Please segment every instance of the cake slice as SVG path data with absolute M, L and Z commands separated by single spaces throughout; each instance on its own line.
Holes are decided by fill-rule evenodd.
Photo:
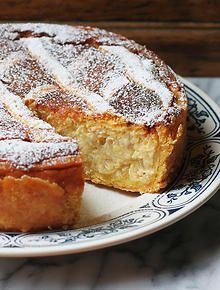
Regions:
M 70 138 L 65 138 L 55 133 L 54 129 L 48 124 L 35 117 L 27 108 L 19 97 L 11 93 L 5 88 L 4 84 L 0 83 L 0 200 L 0 229 L 6 231 L 32 231 L 73 226 L 78 219 L 82 192 L 84 183 L 82 162 L 77 143 Z

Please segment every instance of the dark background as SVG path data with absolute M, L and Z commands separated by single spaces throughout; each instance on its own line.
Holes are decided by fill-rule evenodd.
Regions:
M 220 76 L 220 1 L 210 0 L 153 0 L 151 1 L 135 0 L 49 0 L 0 0 L 0 22 L 18 21 L 59 22 L 73 24 L 83 24 L 96 26 L 110 30 L 124 35 L 146 45 L 155 51 L 180 74 L 194 76 Z

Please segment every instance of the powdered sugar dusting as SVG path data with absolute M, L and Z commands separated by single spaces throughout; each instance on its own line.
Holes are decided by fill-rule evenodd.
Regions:
M 10 91 L 19 96 L 23 98 L 31 89 L 39 86 L 46 85 L 55 85 L 55 83 L 50 75 L 46 73 L 46 72 L 42 66 L 28 54 L 28 53 L 23 47 L 22 55 L 21 53 L 9 55 L 12 61 L 10 62 L 2 62 L 0 66 L 0 78 L 5 85 Z
M 34 116 L 32 112 L 25 106 L 21 98 L 9 92 L 2 82 L 0 82 L 0 162 L 8 161 L 12 167 L 26 170 L 32 167 L 36 164 L 40 162 L 54 158 L 59 158 L 67 156 L 74 156 L 78 154 L 78 147 L 76 142 L 70 138 L 58 135 L 50 125 Z
M 50 162 L 52 158 L 57 158 L 69 156 L 76 154 L 77 147 L 76 143 L 72 142 L 54 143 L 45 142 L 39 143 L 33 143 L 20 140 L 5 140 L 0 142 L 0 161 L 10 161 L 12 166 L 16 168 L 18 167 L 24 169 L 30 168 L 34 165 L 41 162 L 46 160 L 50 160 Z
M 110 100 L 113 95 L 119 90 L 129 83 L 129 80 L 124 76 L 115 76 L 114 74 L 111 76 L 109 76 L 109 80 L 103 88 L 102 91 L 103 95 L 105 99 Z
M 163 121 L 166 115 L 166 110 L 161 110 L 161 101 L 159 97 L 154 95 L 151 91 L 146 92 L 144 89 L 134 84 L 129 83 L 115 93 L 111 99 L 111 105 L 115 111 L 119 115 L 124 116 L 132 122 L 137 124 L 141 124 L 146 123 L 150 126 L 154 124 L 154 120 L 157 118 L 158 122 Z M 148 95 L 146 99 L 146 94 Z M 142 108 L 140 111 L 140 107 Z
M 26 38 L 28 39 L 23 39 L 22 42 L 26 45 L 33 57 L 37 58 L 40 62 L 42 64 L 52 73 L 59 82 L 62 80 L 62 82 L 65 87 L 70 85 L 72 81 L 72 76 L 64 69 L 62 65 L 58 62 L 53 61 L 52 58 L 43 47 L 40 39 L 36 38 Z
M 6 109 L 4 105 L 0 103 L 0 140 L 9 139 L 19 139 L 23 140 L 27 139 L 27 131 L 25 127 L 21 124 L 11 115 L 9 113 Z
M 152 61 L 148 59 L 143 60 L 133 53 L 129 52 L 125 47 L 113 46 L 100 46 L 100 48 L 104 50 L 117 56 L 120 60 L 125 65 L 127 74 L 135 83 L 139 84 L 148 90 L 151 90 L 160 97 L 165 107 L 169 106 L 173 98 L 173 94 L 169 91 L 167 87 L 154 77 L 153 71 L 154 67 Z
M 78 87 L 84 88 L 101 96 L 103 102 L 105 101 L 109 103 L 109 101 L 114 92 L 125 84 L 129 82 L 129 81 L 125 74 L 124 65 L 117 61 L 115 57 L 109 54 L 104 53 L 100 50 L 96 48 L 92 47 L 87 47 L 78 54 L 76 56 L 66 67 L 66 69 L 70 72 Z
M 51 109 L 54 108 L 59 108 L 61 105 L 64 106 L 81 110 L 88 114 L 91 114 L 91 112 L 88 107 L 88 106 L 83 100 L 83 99 L 69 93 L 68 92 L 63 90 L 59 87 L 52 85 L 43 85 L 36 88 L 31 89 L 27 95 L 25 96 L 24 101 L 26 103 L 30 101 L 36 103 L 34 104 L 43 105 L 47 104 Z
M 64 66 L 63 66 L 46 51 L 43 46 L 40 39 L 34 39 L 27 39 L 24 41 L 33 57 L 37 58 L 41 63 L 55 78 L 59 84 L 63 89 L 67 90 L 73 94 L 89 101 L 92 107 L 93 107 L 97 110 L 98 109 L 100 113 L 107 111 L 109 108 L 108 104 L 97 94 L 78 87 L 72 75 L 66 70 Z
M 1 81 L 0 84 L 0 100 L 11 114 L 13 116 L 22 123 L 30 128 L 35 128 L 47 130 L 54 130 L 49 124 L 41 120 L 34 116 L 32 112 L 28 109 L 20 98 L 13 94 L 8 91 L 2 83 Z

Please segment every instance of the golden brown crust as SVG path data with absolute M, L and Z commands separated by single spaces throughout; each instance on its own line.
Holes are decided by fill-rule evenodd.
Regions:
M 0 178 L 0 229 L 7 231 L 34 231 L 44 229 L 49 229 L 65 227 L 71 227 L 78 219 L 82 190 L 83 192 L 83 174 L 81 164 L 77 164 L 65 169 L 42 170 L 25 173 L 21 171 L 15 171 L 7 172 L 6 176 Z

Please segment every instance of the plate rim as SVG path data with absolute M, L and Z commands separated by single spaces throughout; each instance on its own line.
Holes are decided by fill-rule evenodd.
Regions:
M 190 207 L 185 207 L 179 212 L 177 212 L 169 216 L 162 220 L 157 224 L 153 223 L 149 225 L 134 229 L 134 230 L 126 232 L 121 232 L 112 236 L 107 237 L 104 239 L 96 240 L 90 240 L 85 242 L 79 243 L 72 243 L 67 245 L 57 246 L 34 247 L 18 248 L 0 248 L 0 257 L 6 257 L 15 258 L 57 256 L 61 255 L 74 254 L 92 251 L 109 247 L 125 243 L 126 242 L 132 241 L 142 237 L 147 236 L 163 229 L 181 220 L 187 216 L 192 213 L 204 204 L 215 194 L 220 187 L 220 180 L 216 179 L 213 183 L 208 186 L 202 194 L 195 200 L 190 203 Z M 205 100 L 217 115 L 220 116 L 220 109 L 216 103 L 203 91 L 195 85 L 189 81 L 184 78 L 180 77 L 183 84 L 187 86 L 198 94 L 201 98 Z M 4 234 L 5 232 L 1 232 Z

